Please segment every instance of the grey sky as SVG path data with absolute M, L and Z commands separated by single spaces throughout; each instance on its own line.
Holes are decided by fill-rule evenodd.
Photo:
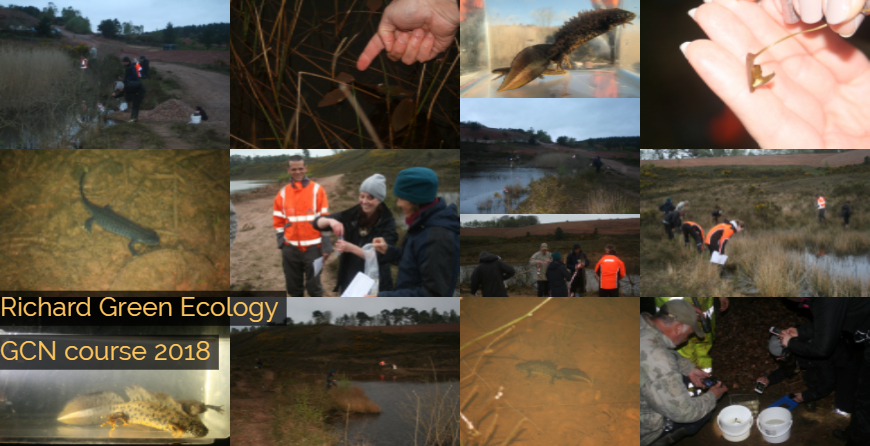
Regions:
M 552 223 L 570 221 L 605 220 L 610 219 L 639 218 L 639 214 L 585 214 L 581 215 L 575 214 L 552 214 L 540 215 L 536 215 L 541 223 Z M 462 224 L 476 220 L 479 221 L 486 221 L 495 220 L 503 216 L 502 214 L 463 214 L 459 216 Z
M 97 32 L 97 27 L 101 21 L 108 19 L 116 19 L 121 23 L 132 21 L 135 26 L 144 25 L 144 31 L 149 32 L 165 28 L 168 22 L 172 22 L 174 26 L 201 25 L 212 23 L 230 23 L 230 7 L 229 2 L 222 0 L 206 0 L 188 1 L 166 0 L 140 0 L 132 2 L 118 1 L 97 0 L 66 2 L 59 0 L 54 2 L 59 14 L 63 8 L 71 7 L 80 11 L 82 15 L 90 20 L 92 31 Z M 20 0 L 5 2 L 4 5 L 13 4 L 21 6 L 33 6 L 41 10 L 48 6 L 49 1 Z
M 455 310 L 459 315 L 460 307 L 459 298 L 433 297 L 428 298 L 418 297 L 391 297 L 356 298 L 324 297 L 315 299 L 287 298 L 288 304 L 288 315 L 296 322 L 306 322 L 313 319 L 312 315 L 313 311 L 332 311 L 333 318 L 348 314 L 355 314 L 362 311 L 371 316 L 378 314 L 385 309 L 391 310 L 404 307 L 415 308 L 418 312 L 423 310 L 430 311 L 434 307 L 440 312 Z
M 476 121 L 488 127 L 497 128 L 544 129 L 554 140 L 560 136 L 574 137 L 579 140 L 591 138 L 618 136 L 640 136 L 640 99 L 509 99 L 493 98 L 495 99 L 461 99 L 460 121 Z
M 273 156 L 283 154 L 302 155 L 302 149 L 230 149 L 230 154 L 233 155 L 249 156 L 253 157 L 260 156 Z M 329 149 L 310 149 L 309 151 L 312 157 L 330 156 L 335 153 Z

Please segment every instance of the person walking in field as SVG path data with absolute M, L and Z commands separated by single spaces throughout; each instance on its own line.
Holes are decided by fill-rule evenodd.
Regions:
M 600 156 L 596 156 L 592 161 L 591 165 L 592 165 L 596 168 L 596 172 L 600 174 L 600 170 L 603 165 L 603 163 L 600 158 Z
M 659 210 L 666 214 L 671 211 L 675 210 L 675 207 L 671 201 L 671 198 L 667 198 L 665 203 L 659 207 Z
M 668 236 L 669 240 L 674 240 L 674 229 L 681 227 L 682 223 L 681 218 L 683 214 L 684 216 L 684 211 L 673 210 L 668 213 L 664 216 L 663 222 L 665 231 Z
M 723 223 L 715 226 L 710 230 L 707 236 L 706 242 L 711 253 L 711 262 L 719 265 L 720 273 L 720 277 L 724 277 L 724 265 L 727 258 L 725 254 L 726 244 L 735 233 L 739 233 L 745 229 L 744 223 L 738 219 L 733 221 L 725 220 Z
M 677 205 L 675 209 L 675 210 L 679 211 L 683 211 L 688 207 L 689 203 L 689 201 L 688 200 L 678 203 Z
M 619 288 L 618 281 L 625 277 L 625 264 L 618 258 L 614 245 L 605 245 L 605 254 L 598 262 L 595 267 L 595 272 L 599 277 L 599 297 L 619 297 Z
M 546 271 L 549 264 L 552 260 L 552 256 L 548 251 L 548 247 L 546 243 L 542 243 L 539 252 L 536 252 L 531 258 L 529 264 L 536 268 L 536 277 L 538 288 L 538 297 L 549 297 L 549 285 L 547 280 Z
M 555 252 L 551 254 L 553 260 L 547 267 L 546 274 L 550 288 L 550 297 L 569 297 L 569 290 L 567 284 L 571 279 L 572 275 L 561 261 L 561 252 Z
M 841 212 L 841 216 L 844 220 L 844 229 L 848 229 L 849 225 L 849 221 L 852 213 L 852 211 L 849 200 L 842 207 Z
M 825 199 L 821 194 L 817 194 L 816 197 L 817 200 L 816 203 L 818 211 L 818 217 L 819 223 L 826 222 L 825 211 Z
M 570 284 L 570 297 L 579 296 L 585 293 L 586 288 L 585 283 L 585 272 L 584 267 L 588 265 L 589 263 L 588 257 L 583 253 L 579 243 L 574 243 L 573 250 L 568 256 L 566 262 L 568 270 L 574 275 L 574 277 Z
M 684 244 L 687 248 L 689 245 L 689 237 L 691 236 L 694 240 L 699 254 L 703 253 L 704 241 L 704 235 L 703 228 L 697 223 L 690 221 L 684 221 L 681 227 L 683 234 Z
M 719 224 L 718 222 L 719 218 L 723 216 L 724 212 L 724 211 L 720 209 L 718 203 L 715 205 L 715 209 L 712 212 L 712 216 L 713 224 L 715 225 Z
M 499 256 L 482 251 L 479 257 L 479 264 L 473 272 L 471 279 L 471 293 L 476 295 L 477 291 L 481 291 L 482 296 L 487 297 L 508 297 L 504 282 L 514 276 L 516 272 L 514 268 L 503 261 Z

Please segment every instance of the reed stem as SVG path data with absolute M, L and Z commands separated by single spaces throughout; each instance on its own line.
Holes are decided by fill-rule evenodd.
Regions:
M 531 317 L 535 311 L 552 299 L 552 297 L 549 297 L 527 313 L 520 317 L 498 328 L 478 337 L 461 347 L 460 351 L 462 350 L 471 344 L 481 339 L 491 335 L 516 323 L 528 317 Z

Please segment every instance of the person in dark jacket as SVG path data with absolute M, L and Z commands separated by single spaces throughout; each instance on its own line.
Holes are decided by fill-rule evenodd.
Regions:
M 690 221 L 686 221 L 682 223 L 681 227 L 683 234 L 684 244 L 687 248 L 689 245 L 689 236 L 694 239 L 699 254 L 703 254 L 704 242 L 704 232 L 702 227 L 697 223 Z
M 858 297 L 822 297 L 808 298 L 790 297 L 791 300 L 809 302 L 809 308 L 814 316 L 813 324 L 814 328 L 811 341 L 806 341 L 795 335 L 793 327 L 783 331 L 781 337 L 781 344 L 796 355 L 815 358 L 826 358 L 833 354 L 843 333 L 847 333 L 858 348 L 864 347 L 861 371 L 852 377 L 858 384 L 854 412 L 851 417 L 851 424 L 846 430 L 838 429 L 833 432 L 834 436 L 846 441 L 845 446 L 865 446 L 870 436 L 870 344 L 870 299 Z
M 547 267 L 546 274 L 549 284 L 551 297 L 568 297 L 569 293 L 567 282 L 571 280 L 572 275 L 561 261 L 561 254 L 558 252 L 553 252 L 552 255 L 553 260 Z
M 131 117 L 130 122 L 138 122 L 138 118 L 139 108 L 146 92 L 144 84 L 140 81 L 136 72 L 135 66 L 131 65 L 129 57 L 124 57 L 123 62 L 126 67 L 125 75 L 122 89 L 116 89 L 112 97 L 119 97 L 123 95 L 126 101 L 131 104 Z
M 479 289 L 483 297 L 508 297 L 505 287 L 504 282 L 515 275 L 516 272 L 514 268 L 501 260 L 499 256 L 482 251 L 479 258 L 479 264 L 472 273 L 471 282 L 471 293 L 475 295 Z
M 670 240 L 674 240 L 674 231 L 676 228 L 680 228 L 682 224 L 681 217 L 684 213 L 684 211 L 674 211 L 676 210 L 666 213 L 663 220 L 664 229 Z
M 572 251 L 568 256 L 566 260 L 567 269 L 574 277 L 570 284 L 570 292 L 571 296 L 577 295 L 578 296 L 584 294 L 586 289 L 585 282 L 585 266 L 589 265 L 588 257 L 583 253 L 579 243 L 575 243 Z
M 849 226 L 849 222 L 852 212 L 852 211 L 849 200 L 842 207 L 841 212 L 841 216 L 844 220 L 844 228 L 848 228 Z
M 713 224 L 717 226 L 719 218 L 723 216 L 724 212 L 724 211 L 720 209 L 718 203 L 715 206 L 714 210 L 712 212 L 712 216 Z
M 675 210 L 675 207 L 671 201 L 671 198 L 667 198 L 665 203 L 659 207 L 660 211 L 663 211 L 664 215 L 671 211 Z
M 144 79 L 148 77 L 150 61 L 146 59 L 144 55 L 141 55 L 139 59 L 140 59 L 141 74 L 141 78 Z
M 603 163 L 600 158 L 600 156 L 596 156 L 592 161 L 592 165 L 596 168 L 596 172 L 600 174 L 600 170 L 603 165 Z
M 382 237 L 376 237 L 372 244 L 390 262 L 399 265 L 395 292 L 378 292 L 377 297 L 454 297 L 460 269 L 459 262 L 460 234 L 459 214 L 456 204 L 446 205 L 442 199 L 437 198 L 438 178 L 435 172 L 428 168 L 414 167 L 399 172 L 392 193 L 398 198 L 397 203 L 404 213 L 408 230 L 400 247 L 389 245 Z
M 340 294 L 347 288 L 357 274 L 365 270 L 365 256 L 361 247 L 372 242 L 376 237 L 380 237 L 390 244 L 395 244 L 398 240 L 395 220 L 392 213 L 383 202 L 386 197 L 386 178 L 380 174 L 375 174 L 363 181 L 360 187 L 359 204 L 345 211 L 315 218 L 312 224 L 319 230 L 332 230 L 335 235 L 344 238 L 338 240 L 336 250 L 349 255 L 340 255 L 336 285 L 333 291 Z M 383 254 L 377 253 L 379 272 L 379 291 L 393 291 L 393 282 L 390 267 Z

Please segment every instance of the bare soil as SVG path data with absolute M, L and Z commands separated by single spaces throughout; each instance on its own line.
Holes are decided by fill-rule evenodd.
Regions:
M 569 222 L 562 222 L 512 228 L 461 228 L 461 236 L 485 236 L 511 238 L 525 236 L 528 231 L 533 235 L 544 235 L 554 232 L 557 227 L 561 227 L 565 233 L 593 233 L 597 226 L 600 234 L 612 234 L 616 235 L 639 234 L 640 230 L 640 219 L 615 219 L 613 220 L 596 220 Z
M 825 167 L 825 162 L 830 167 L 838 167 L 853 164 L 860 164 L 870 153 L 860 150 L 851 151 L 832 155 L 824 153 L 820 153 L 793 155 L 769 155 L 699 158 L 686 159 L 650 160 L 644 160 L 643 164 L 650 164 L 667 167 L 686 167 L 732 165 L 776 165 L 780 166 L 795 165 L 806 165 L 816 167 Z
M 276 184 L 260 188 L 248 193 L 234 195 L 232 199 L 239 219 L 238 230 L 231 254 L 231 286 L 239 286 L 246 282 L 258 290 L 285 290 L 285 280 L 282 267 L 281 253 L 276 247 L 275 231 L 272 226 L 273 204 L 275 196 L 284 184 Z M 329 265 L 336 261 L 337 255 L 331 255 L 327 260 L 321 273 L 321 281 L 325 297 L 335 297 L 332 291 L 335 285 L 335 275 Z M 338 198 L 337 188 L 344 174 L 321 178 L 311 178 L 326 190 L 329 202 Z

